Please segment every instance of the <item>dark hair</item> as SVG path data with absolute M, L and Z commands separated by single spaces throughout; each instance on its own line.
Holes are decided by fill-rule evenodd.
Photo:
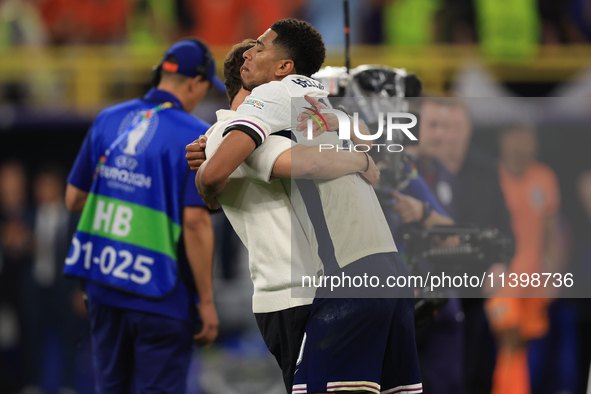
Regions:
M 270 27 L 277 35 L 272 44 L 281 47 L 285 52 L 288 58 L 292 60 L 294 63 L 296 73 L 310 77 L 310 76 L 318 71 L 324 62 L 326 55 L 326 49 L 321 35 L 312 25 L 307 22 L 294 19 L 284 19 L 276 22 Z
M 237 94 L 242 86 L 242 82 L 241 78 L 240 69 L 244 62 L 243 54 L 255 45 L 256 41 L 252 39 L 246 39 L 238 44 L 234 45 L 225 58 L 223 68 L 224 84 L 226 88 L 226 93 L 231 104 Z

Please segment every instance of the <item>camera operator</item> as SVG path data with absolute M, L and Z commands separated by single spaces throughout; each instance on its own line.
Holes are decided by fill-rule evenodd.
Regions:
M 441 207 L 426 185 L 422 178 L 419 176 L 411 181 L 408 186 L 401 191 L 393 191 L 392 195 L 396 200 L 392 207 L 392 212 L 399 215 L 404 224 L 417 224 L 424 228 L 430 228 L 437 225 L 453 225 L 453 221 Z
M 430 324 L 417 328 L 417 347 L 424 390 L 436 394 L 453 394 L 462 393 L 464 385 L 463 362 L 463 327 L 461 319 L 462 309 L 456 292 L 448 290 L 438 296 L 450 297 L 437 313 Z M 423 178 L 414 171 L 410 172 L 410 179 L 407 185 L 399 191 L 393 191 L 393 197 L 397 200 L 392 206 L 391 213 L 386 215 L 395 240 L 403 256 L 405 251 L 401 236 L 413 227 L 428 228 L 435 226 L 445 226 L 454 225 L 454 220 L 449 216 Z M 419 271 L 432 270 L 431 264 L 421 258 L 417 263 Z M 404 151 L 409 153 L 411 158 L 417 155 L 417 146 L 407 146 Z M 441 246 L 446 245 L 452 246 L 457 242 L 456 237 L 447 237 Z M 408 167 L 415 167 L 412 161 Z
M 423 102 L 420 111 L 421 116 L 417 166 L 418 170 L 442 205 L 454 220 L 459 223 L 471 223 L 483 228 L 493 227 L 499 229 L 503 235 L 512 239 L 511 220 L 499 182 L 498 172 L 494 161 L 469 148 L 472 132 L 472 126 L 467 109 L 460 101 L 449 99 L 428 99 Z M 464 325 L 464 376 L 466 392 L 478 394 L 490 393 L 495 359 L 495 347 L 483 306 L 483 299 L 461 299 L 465 318 Z

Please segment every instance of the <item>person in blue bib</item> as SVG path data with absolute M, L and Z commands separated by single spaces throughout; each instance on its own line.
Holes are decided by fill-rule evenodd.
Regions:
M 107 108 L 98 115 L 84 141 L 68 179 L 65 202 L 71 212 L 83 212 L 65 264 L 64 274 L 83 279 L 87 294 L 96 389 L 96 393 L 184 393 L 193 341 L 204 345 L 211 344 L 217 336 L 219 323 L 213 301 L 212 280 L 213 233 L 209 211 L 200 197 L 184 156 L 184 147 L 206 132 L 210 125 L 189 114 L 203 99 L 211 85 L 225 92 L 223 84 L 215 75 L 215 65 L 209 48 L 196 38 L 187 38 L 172 45 L 154 72 L 151 90 L 142 98 L 129 101 Z

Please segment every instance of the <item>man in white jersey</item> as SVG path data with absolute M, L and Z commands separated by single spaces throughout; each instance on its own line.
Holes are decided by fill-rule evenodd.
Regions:
M 283 183 L 276 178 L 331 178 L 359 171 L 370 183 L 375 184 L 379 177 L 379 171 L 371 158 L 360 152 L 319 152 L 317 148 L 291 144 L 292 140 L 272 134 L 267 141 L 247 158 L 230 177 L 224 191 L 219 195 L 219 200 L 230 222 L 249 251 L 250 270 L 254 285 L 253 308 L 269 349 L 276 358 L 282 370 L 286 387 L 290 393 L 298 354 L 314 295 L 314 289 L 308 289 L 307 297 L 295 298 L 292 293 L 292 287 L 301 287 L 301 282 L 292 282 L 292 260 L 311 262 L 309 272 L 302 271 L 296 276 L 308 275 L 315 276 L 322 266 L 317 254 L 313 254 L 306 238 L 304 229 L 298 223 L 292 222 L 292 207 L 288 184 Z M 217 111 L 218 122 L 207 132 L 207 155 L 212 156 L 222 141 L 223 132 L 238 107 L 250 93 L 242 88 L 240 73 L 244 52 L 254 46 L 255 40 L 246 40 L 233 47 L 226 57 L 224 64 L 225 85 L 231 109 Z M 187 159 L 192 170 L 197 170 L 202 161 L 201 149 L 192 144 L 187 147 Z M 297 155 L 305 157 L 297 167 L 292 168 L 291 157 L 292 149 Z M 290 253 L 293 241 L 303 245 L 297 258 Z M 276 322 L 273 330 L 266 329 L 263 322 Z M 305 269 L 301 263 L 297 268 Z
M 345 291 L 338 291 L 338 298 L 331 298 L 325 289 L 319 289 L 312 307 L 296 368 L 292 392 L 320 393 L 329 392 L 422 392 L 415 347 L 412 290 L 402 288 L 395 294 L 406 298 L 353 298 Z M 324 46 L 320 36 L 308 23 L 292 20 L 283 20 L 276 23 L 257 40 L 257 45 L 245 53 L 242 77 L 244 87 L 252 91 L 225 128 L 225 137 L 215 153 L 200 168 L 195 181 L 201 194 L 212 206 L 217 204 L 216 197 L 224 188 L 229 177 L 249 154 L 266 142 L 271 134 L 281 135 L 291 129 L 292 115 L 301 112 L 301 108 L 292 108 L 292 97 L 326 96 L 323 86 L 308 77 L 318 70 L 324 59 Z M 408 271 L 396 253 L 396 248 L 373 189 L 356 175 L 348 175 L 341 178 L 317 182 L 305 180 L 295 181 L 309 217 L 296 216 L 304 229 L 312 225 L 319 256 L 322 262 L 324 275 L 361 275 L 365 272 L 381 276 L 384 284 L 386 273 L 392 276 L 406 276 Z M 315 140 L 339 141 L 335 133 L 325 133 Z M 363 288 L 354 297 L 375 297 L 377 293 Z M 299 244 L 291 251 L 301 253 Z M 292 224 L 287 231 L 295 229 Z

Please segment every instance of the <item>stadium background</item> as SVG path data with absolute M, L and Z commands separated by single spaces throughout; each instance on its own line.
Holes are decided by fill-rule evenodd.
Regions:
M 67 173 L 95 114 L 108 105 L 142 95 L 149 88 L 150 72 L 168 45 L 183 36 L 197 35 L 212 47 L 218 69 L 231 45 L 247 37 L 256 38 L 277 19 L 294 16 L 309 21 L 321 31 L 329 50 L 325 65 L 343 66 L 342 0 L 302 0 L 286 2 L 261 0 L 0 0 L 0 162 L 19 162 L 26 171 L 25 207 L 35 206 L 34 180 L 40 169 L 57 166 Z M 404 68 L 421 78 L 426 95 L 556 97 L 572 95 L 588 99 L 591 94 L 591 1 L 580 0 L 351 0 L 351 65 L 380 64 Z M 250 311 L 251 288 L 244 250 L 232 247 L 236 242 L 220 214 L 216 216 L 216 295 L 221 322 L 221 336 L 214 347 L 197 352 L 190 379 L 192 393 L 282 393 L 278 370 L 263 346 Z M 569 241 L 571 259 L 577 259 L 577 250 L 588 247 L 591 236 L 591 216 L 586 215 L 575 184 L 581 173 L 591 170 L 588 150 L 591 145 L 591 132 L 545 129 L 540 130 L 541 160 L 552 167 L 560 179 L 565 238 Z M 0 283 L 14 280 L 16 290 L 0 298 L 0 393 L 18 392 L 28 384 L 22 350 L 26 335 L 27 314 L 33 313 L 24 281 L 33 268 L 34 254 L 31 247 L 20 256 L 22 262 L 15 272 L 0 268 Z M 591 304 L 587 300 L 560 301 L 553 350 L 563 358 L 575 382 L 562 387 L 558 377 L 544 392 L 585 392 L 590 355 Z M 41 386 L 50 394 L 61 386 L 63 346 L 58 339 L 59 325 L 41 326 L 44 344 L 35 350 L 43 365 Z M 81 327 L 71 339 L 77 344 L 75 391 L 82 393 L 93 393 L 87 334 L 82 316 L 71 314 Z M 194 114 L 213 123 L 216 109 L 227 108 L 226 98 L 212 89 Z M 476 130 L 472 143 L 493 156 L 497 154 L 496 133 Z M 21 230 L 32 237 L 35 229 Z M 64 303 L 60 308 L 71 309 L 72 303 Z M 11 246 L 2 244 L 3 254 Z

